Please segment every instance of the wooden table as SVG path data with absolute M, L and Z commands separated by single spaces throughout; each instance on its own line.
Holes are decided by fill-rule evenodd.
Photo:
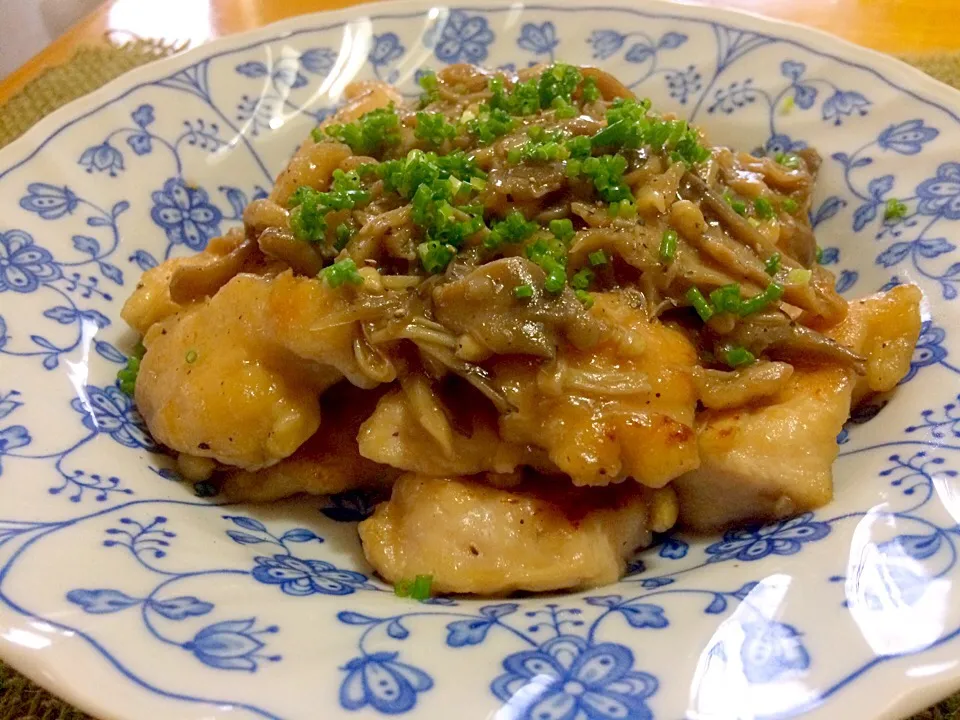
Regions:
M 289 16 L 354 4 L 353 0 L 109 0 L 0 83 L 0 104 L 45 69 L 63 63 L 79 45 L 102 42 L 107 32 L 183 42 L 197 45 L 214 38 L 258 27 Z M 960 0 L 704 0 L 704 4 L 745 10 L 830 31 L 851 41 L 888 53 L 905 53 L 960 49 Z

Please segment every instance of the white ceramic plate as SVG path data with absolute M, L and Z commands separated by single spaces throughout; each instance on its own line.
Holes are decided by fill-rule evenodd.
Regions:
M 47 118 L 0 157 L 0 656 L 39 682 L 101 718 L 371 718 L 390 714 L 429 718 L 572 720 L 627 718 L 896 718 L 960 687 L 960 529 L 960 420 L 956 342 L 960 272 L 960 95 L 899 63 L 805 29 L 700 7 L 629 1 L 596 6 L 554 1 L 535 5 L 486 3 L 446 9 L 419 2 L 372 5 L 291 20 L 141 68 Z M 412 92 L 417 70 L 457 61 L 520 66 L 551 59 L 600 64 L 655 101 L 706 126 L 715 141 L 749 149 L 817 146 L 825 159 L 813 218 L 826 258 L 847 295 L 863 295 L 895 282 L 917 281 L 926 293 L 926 322 L 909 378 L 874 421 L 880 402 L 858 415 L 839 439 L 835 502 L 815 514 L 705 540 L 674 537 L 641 556 L 624 582 L 583 594 L 498 601 L 463 600 L 423 603 L 399 599 L 368 574 L 351 522 L 369 510 L 357 496 L 255 508 L 218 506 L 177 482 L 113 379 L 134 339 L 117 314 L 142 270 L 173 253 L 191 252 L 238 220 L 244 203 L 267 187 L 305 133 L 329 111 L 350 79 L 377 76 Z M 891 197 L 907 203 L 906 218 L 885 223 L 882 204 Z

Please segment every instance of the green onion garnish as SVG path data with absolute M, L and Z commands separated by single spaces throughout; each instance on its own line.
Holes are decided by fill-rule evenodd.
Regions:
M 820 264 L 822 263 L 824 253 L 823 248 L 818 245 L 816 247 L 815 258 L 817 263 Z
M 321 270 L 319 276 L 332 288 L 336 288 L 346 283 L 357 285 L 362 284 L 363 280 L 353 259 L 347 258 L 335 263 Z
M 789 214 L 795 214 L 798 209 L 798 203 L 792 198 L 788 197 L 784 198 L 781 204 L 782 209 Z
M 748 350 L 741 346 L 728 345 L 723 348 L 721 352 L 723 361 L 731 368 L 737 368 L 749 365 L 756 361 L 756 357 Z
M 401 597 L 409 597 L 415 600 L 423 600 L 428 599 L 431 595 L 431 588 L 433 579 L 433 575 L 417 575 L 414 580 L 403 580 L 395 582 L 394 591 L 396 596 Z
M 198 358 L 198 354 L 196 350 L 191 349 L 186 352 L 185 361 L 189 364 L 193 364 Z
M 800 165 L 800 158 L 796 155 L 792 153 L 788 153 L 778 152 L 775 156 L 775 161 L 779 164 L 789 169 L 798 169 Z
M 687 292 L 686 297 L 702 320 L 706 322 L 714 315 L 715 311 L 706 298 L 698 288 L 692 287 Z
M 663 232 L 659 248 L 659 255 L 661 260 L 665 263 L 669 263 L 673 261 L 676 255 L 678 242 L 678 234 L 674 229 L 669 229 Z
M 789 271 L 786 278 L 786 282 L 789 284 L 804 285 L 808 285 L 812 277 L 812 270 L 797 268 Z
M 533 287 L 528 283 L 527 283 L 516 286 L 513 291 L 514 296 L 518 299 L 527 299 L 533 296 Z
M 585 290 L 577 289 L 575 293 L 576 298 L 588 309 L 592 307 L 594 303 L 594 297 L 590 293 Z
M 599 251 L 592 252 L 588 254 L 588 258 L 590 263 L 593 267 L 604 265 L 608 262 L 605 252 L 602 250 L 597 250 Z
M 586 290 L 592 282 L 594 278 L 594 272 L 587 268 L 582 268 L 573 275 L 570 281 L 570 285 L 576 290 Z
M 716 312 L 722 312 L 739 313 L 741 306 L 740 287 L 738 283 L 733 283 L 714 290 L 710 293 L 710 301 L 712 306 Z
M 767 198 L 759 197 L 754 200 L 754 208 L 758 217 L 761 219 L 771 219 L 774 215 L 774 210 L 771 203 Z
M 739 312 L 740 316 L 746 316 L 760 311 L 764 309 L 768 306 L 779 301 L 783 294 L 783 287 L 779 284 L 775 282 L 771 282 L 765 290 L 760 294 L 743 302 L 740 307 Z
M 886 201 L 884 211 L 884 220 L 887 221 L 899 219 L 903 218 L 907 214 L 908 208 L 902 201 L 894 198 L 891 198 Z
M 776 252 L 770 256 L 765 263 L 766 272 L 770 275 L 776 275 L 781 266 L 781 257 L 780 253 Z
M 127 395 L 133 397 L 136 383 L 141 361 L 145 353 L 145 348 L 139 340 L 128 357 L 126 366 L 117 373 L 117 378 L 121 391 Z

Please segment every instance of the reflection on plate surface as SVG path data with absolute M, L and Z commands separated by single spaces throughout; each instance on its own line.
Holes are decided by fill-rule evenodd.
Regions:
M 960 368 L 953 353 L 960 279 L 960 104 L 952 92 L 891 61 L 803 30 L 707 9 L 646 3 L 586 7 L 569 3 L 441 7 L 401 2 L 307 17 L 215 43 L 142 69 L 54 115 L 0 155 L 0 617 L 0 655 L 99 717 L 448 717 L 556 719 L 638 718 L 897 717 L 960 685 L 958 580 L 960 424 L 955 395 Z M 634 561 L 631 574 L 617 585 L 581 594 L 502 600 L 401 600 L 369 573 L 351 524 L 371 511 L 362 495 L 261 507 L 217 507 L 180 483 L 113 379 L 132 343 L 117 314 L 139 273 L 171 255 L 192 252 L 239 220 L 245 203 L 263 194 L 309 128 L 329 114 L 351 79 L 376 76 L 414 94 L 419 70 L 455 62 L 516 67 L 556 59 L 601 65 L 665 108 L 702 123 L 716 142 L 786 151 L 813 144 L 825 158 L 812 220 L 841 290 L 858 296 L 908 280 L 924 288 L 927 316 L 906 387 L 851 419 L 841 436 L 835 502 L 817 513 L 707 539 L 672 536 Z M 907 204 L 907 216 L 885 222 L 881 206 L 892 197 Z

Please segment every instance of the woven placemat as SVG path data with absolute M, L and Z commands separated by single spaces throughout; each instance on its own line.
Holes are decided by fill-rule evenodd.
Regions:
M 65 104 L 100 87 L 128 70 L 177 51 L 179 47 L 148 40 L 138 40 L 121 45 L 107 44 L 103 46 L 81 48 L 67 64 L 49 70 L 31 82 L 0 109 L 0 148 L 21 135 L 41 118 Z M 0 662 L 0 720 L 94 720 L 48 693 Z M 960 53 L 904 56 L 903 59 L 940 80 L 960 89 Z M 960 692 L 936 706 L 916 715 L 909 720 L 960 720 Z

